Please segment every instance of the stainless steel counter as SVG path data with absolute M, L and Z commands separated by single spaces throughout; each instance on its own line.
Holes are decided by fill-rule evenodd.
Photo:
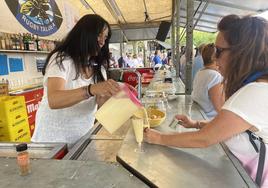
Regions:
M 152 187 L 185 187 L 212 188 L 219 187 L 223 188 L 238 187 L 255 187 L 255 184 L 245 172 L 239 163 L 234 164 L 220 145 L 216 145 L 206 148 L 199 149 L 181 148 L 174 148 L 148 144 L 144 143 L 144 153 L 139 153 L 134 151 L 137 146 L 132 128 L 131 128 L 128 132 L 120 150 L 117 156 L 117 160 L 125 167 Z M 189 115 L 194 119 L 204 119 L 205 117 L 196 104 L 191 104 L 191 102 L 186 96 L 179 96 L 175 101 L 169 102 L 172 108 L 167 113 L 167 118 L 163 124 L 156 129 L 166 132 L 175 131 L 168 126 L 175 114 L 182 113 Z M 189 129 L 178 127 L 176 131 L 189 131 Z
M 130 123 L 127 123 L 123 126 L 112 135 L 102 127 L 97 133 L 90 136 L 90 140 L 91 140 L 89 144 L 79 156 L 77 160 L 89 161 L 87 160 L 96 161 L 103 161 L 116 162 L 116 156 L 118 152 L 121 147 L 123 140 L 129 128 Z
M 100 126 L 95 128 L 83 138 L 64 159 L 74 159 L 88 161 L 88 160 L 101 161 L 115 161 L 115 159 L 127 169 L 138 177 L 148 185 L 152 187 L 196 187 L 200 188 L 215 187 L 257 187 L 242 167 L 238 160 L 233 156 L 225 146 L 220 144 L 204 149 L 175 148 L 144 144 L 145 152 L 141 153 L 134 152 L 137 146 L 129 120 L 122 128 L 118 130 L 115 134 L 111 135 Z M 167 114 L 166 119 L 162 125 L 156 128 L 162 132 L 179 131 L 195 131 L 194 129 L 190 130 L 179 126 L 175 130 L 168 127 L 175 114 L 185 114 L 194 119 L 206 119 L 206 116 L 197 104 L 193 104 L 189 96 L 179 95 L 175 99 L 169 101 L 170 108 L 167 109 Z M 184 85 L 178 81 L 176 91 L 184 89 Z
M 16 162 L 16 159 L 0 159 L 0 188 L 20 188 L 24 187 L 29 188 L 75 188 L 73 187 L 82 188 L 126 188 L 124 187 L 133 188 L 143 188 L 147 187 L 145 184 L 126 170 L 117 164 L 105 163 L 103 162 L 89 161 L 53 160 L 31 160 L 31 174 L 24 176 L 20 176 Z

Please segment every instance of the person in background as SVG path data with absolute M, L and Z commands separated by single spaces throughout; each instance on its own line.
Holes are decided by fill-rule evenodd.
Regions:
M 168 60 L 168 65 L 172 67 L 174 66 L 173 62 L 172 61 L 172 54 L 171 50 L 168 50 L 167 54 Z
M 201 148 L 222 142 L 224 142 L 232 153 L 238 158 L 249 175 L 255 180 L 256 184 L 262 188 L 268 188 L 268 182 L 268 121 L 267 111 L 268 107 L 268 99 L 267 95 L 268 91 L 268 21 L 263 18 L 255 16 L 250 16 L 240 17 L 236 15 L 230 15 L 222 18 L 218 25 L 219 32 L 216 38 L 215 46 L 216 52 L 215 56 L 221 72 L 224 78 L 224 88 L 226 99 L 227 99 L 220 112 L 211 121 L 203 122 L 192 120 L 186 116 L 177 114 L 176 118 L 182 121 L 182 125 L 187 128 L 196 128 L 200 129 L 199 131 L 178 133 L 163 133 L 150 129 L 145 129 L 145 140 L 150 143 L 176 147 L 191 148 Z
M 118 64 L 115 59 L 112 53 L 113 52 L 109 52 L 109 67 L 112 68 L 117 68 L 118 66 Z
M 134 54 L 133 57 L 132 61 L 133 63 L 133 68 L 135 68 L 144 67 L 143 63 L 139 61 L 139 60 L 136 54 Z
M 151 51 L 150 54 L 148 58 L 148 59 L 150 62 L 150 67 L 153 67 L 154 63 L 153 61 L 154 55 L 153 51 L 152 53 Z
M 161 55 L 163 55 L 162 60 L 162 64 L 164 65 L 168 65 L 168 57 L 166 52 L 165 52 Z
M 186 46 L 181 46 L 180 49 L 180 57 L 184 54 L 186 53 Z
M 197 49 L 196 47 L 196 52 L 195 57 L 193 61 L 192 76 L 192 80 L 194 80 L 194 78 L 197 72 L 204 67 L 203 59 L 201 53 L 202 55 L 202 50 L 205 45 L 206 44 L 201 44 Z
M 186 45 L 183 49 L 182 47 L 183 51 L 181 54 L 180 61 L 180 77 L 181 79 L 185 84 L 186 80 L 186 65 L 187 67 L 186 63 L 187 65 L 186 58 Z M 193 54 L 195 54 L 195 50 L 193 48 L 193 51 L 192 51 L 190 56 L 193 57 Z M 193 58 L 193 63 L 195 60 L 195 58 Z
M 209 119 L 213 118 L 220 110 L 224 102 L 223 86 L 222 82 L 223 78 L 221 74 L 219 73 L 218 68 L 216 64 L 215 57 L 215 45 L 212 43 L 204 46 L 202 53 L 202 58 L 204 62 L 204 68 L 198 71 L 193 82 L 193 86 L 192 97 L 193 101 L 197 102 L 201 107 Z
M 126 62 L 127 67 L 133 68 L 133 61 L 131 53 L 127 53 L 126 56 L 125 62 Z
M 119 68 L 123 68 L 126 67 L 126 63 L 124 58 L 122 55 L 118 60 L 118 64 Z
M 156 50 L 155 53 L 153 60 L 154 64 L 154 66 L 158 64 L 162 64 L 161 58 L 161 54 L 160 50 Z
M 106 80 L 106 72 L 103 66 L 109 59 L 109 50 L 108 45 L 111 34 L 111 30 L 108 22 L 98 15 L 85 15 L 80 19 L 67 36 L 48 56 L 43 71 L 44 79 L 43 83 L 44 87 L 44 95 L 36 115 L 36 126 L 31 141 L 34 142 L 57 142 L 68 143 L 69 148 L 75 143 L 92 128 L 95 119 L 94 114 L 96 111 L 98 103 L 103 103 L 103 100 L 117 93 L 120 89 L 118 83 L 113 80 Z
M 144 58 L 142 52 L 139 52 L 138 55 L 138 57 L 137 57 L 140 65 L 143 67 L 145 67 L 143 60 Z

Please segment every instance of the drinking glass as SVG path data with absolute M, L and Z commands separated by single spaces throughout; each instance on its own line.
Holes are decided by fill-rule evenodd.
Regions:
M 167 93 L 164 91 L 160 91 L 148 90 L 150 91 L 146 91 L 146 97 L 148 102 L 150 99 L 154 100 L 155 98 L 159 98 L 158 99 L 163 101 L 166 106 L 167 109 L 171 109 L 171 108 L 168 101 L 168 93 Z
M 166 113 L 166 109 L 163 98 L 147 98 L 145 99 L 145 103 L 144 105 L 146 109 L 153 108 L 153 109 L 157 109 L 165 113 Z

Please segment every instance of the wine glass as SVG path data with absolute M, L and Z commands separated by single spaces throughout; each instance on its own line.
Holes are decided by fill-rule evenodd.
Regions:
M 138 148 L 134 150 L 136 151 L 135 152 L 139 153 L 143 153 L 144 151 L 142 143 L 143 139 L 143 135 L 144 123 L 144 118 L 133 117 L 131 118 L 134 132 L 136 140 L 138 144 Z

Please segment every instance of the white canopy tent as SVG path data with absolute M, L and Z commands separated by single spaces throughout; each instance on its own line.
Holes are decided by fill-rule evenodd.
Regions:
M 80 14 L 96 13 L 102 16 L 112 25 L 113 35 L 111 42 L 119 42 L 123 40 L 134 40 L 155 39 L 159 25 L 161 21 L 171 21 L 172 7 L 172 0 L 98 0 L 68 0 L 71 2 L 79 6 L 80 3 Z M 268 10 L 268 0 L 242 0 L 194 0 L 194 19 L 195 29 L 200 31 L 213 32 L 217 32 L 217 22 L 224 16 L 230 14 L 246 15 L 249 14 L 258 14 L 267 10 Z M 180 24 L 182 27 L 186 27 L 186 4 L 187 0 L 181 0 L 181 4 L 180 17 L 181 17 Z M 82 2 L 84 6 L 81 7 Z

